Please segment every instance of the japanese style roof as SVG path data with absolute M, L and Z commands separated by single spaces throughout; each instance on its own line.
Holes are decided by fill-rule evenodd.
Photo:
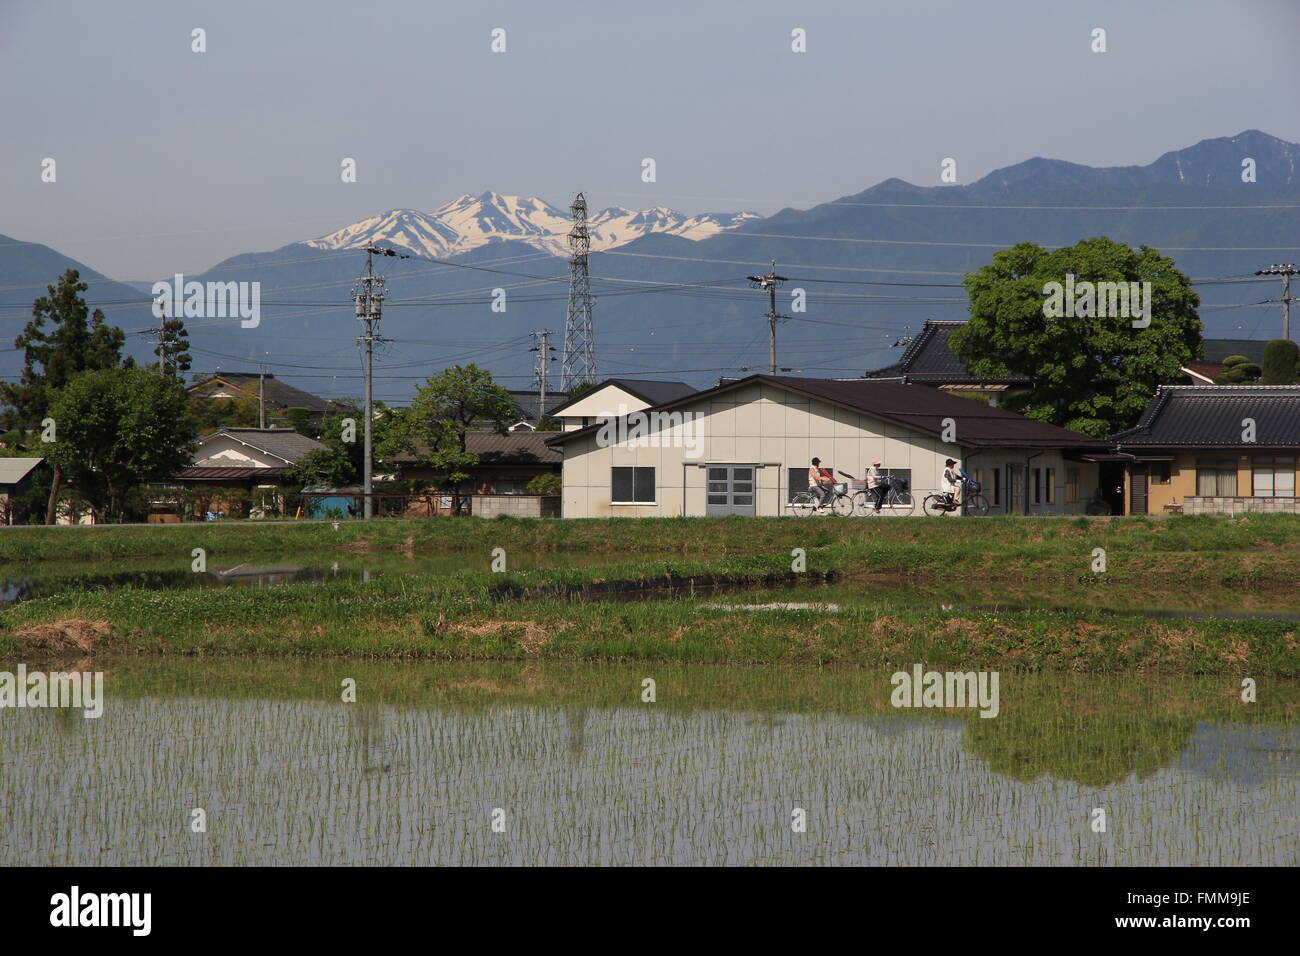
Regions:
M 562 456 L 559 450 L 548 445 L 546 439 L 557 433 L 545 432 L 519 431 L 502 435 L 492 431 L 472 431 L 466 434 L 466 451 L 479 456 L 479 465 L 539 465 L 560 464 Z M 414 451 L 400 453 L 393 458 L 394 463 L 417 466 L 426 449 L 418 449 Z
M 196 454 L 201 456 L 203 446 L 217 437 L 227 436 L 242 444 L 283 461 L 287 464 L 294 464 L 308 452 L 326 448 L 322 443 L 289 428 L 253 428 L 225 427 L 201 439 L 199 450 Z M 205 459 L 198 457 L 196 464 L 205 466 Z
M 952 332 L 963 327 L 967 322 L 960 320 L 926 320 L 921 332 L 914 337 L 898 363 L 869 373 L 868 378 L 887 378 L 903 376 L 912 381 L 930 384 L 974 384 L 984 382 L 1000 384 L 1021 384 L 1030 381 L 1026 376 L 1014 375 L 996 379 L 982 379 L 972 374 L 948 343 Z
M 551 414 L 562 414 L 563 409 L 602 388 L 613 385 L 653 406 L 673 401 L 697 393 L 697 389 L 683 382 L 678 381 L 642 380 L 623 378 L 609 378 L 601 382 L 593 389 L 567 400 L 552 410 Z
M 753 384 L 768 385 L 908 428 L 917 433 L 943 437 L 945 419 L 952 419 L 957 425 L 957 446 L 968 447 L 1064 448 L 1106 451 L 1109 443 L 934 388 L 865 379 L 830 380 L 757 374 L 670 402 L 644 411 L 671 411 Z M 599 424 L 554 435 L 546 440 L 551 446 L 593 434 L 603 426 Z
M 266 373 L 263 384 L 265 399 L 268 404 L 278 408 L 299 407 L 305 408 L 314 413 L 324 414 L 328 409 L 329 403 L 324 399 L 276 379 L 273 374 Z M 259 385 L 259 373 L 223 372 L 216 373 L 209 378 L 189 386 L 188 391 L 192 392 L 201 389 L 215 381 L 220 381 L 254 396 L 258 395 Z
M 13 458 L 0 458 L 0 485 L 15 485 L 19 483 L 45 459 L 43 458 L 15 457 Z
M 553 414 L 554 410 L 568 401 L 567 396 L 562 392 L 548 392 L 545 404 L 544 416 L 541 412 L 540 393 L 536 391 L 507 389 L 508 394 L 516 406 L 523 421 L 535 423 L 542 417 Z
M 242 466 L 238 467 L 223 467 L 191 466 L 176 473 L 172 478 L 179 479 L 202 480 L 244 480 L 250 478 L 278 478 L 286 476 L 290 469 L 286 467 L 272 467 L 262 468 Z
M 1232 386 L 1199 385 L 1195 386 L 1161 386 L 1133 428 L 1111 437 L 1116 446 L 1172 447 L 1181 446 L 1208 447 L 1300 447 L 1300 385 L 1250 385 Z M 1254 421 L 1254 442 L 1243 442 L 1246 418 Z

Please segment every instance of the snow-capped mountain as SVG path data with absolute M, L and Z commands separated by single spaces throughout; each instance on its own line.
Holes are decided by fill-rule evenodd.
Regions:
M 518 240 L 560 257 L 569 254 L 567 235 L 572 225 L 567 211 L 533 197 L 508 196 L 489 191 L 479 196 L 463 195 L 428 213 L 400 208 L 348 225 L 328 235 L 304 242 L 311 247 L 334 250 L 360 247 L 373 242 L 381 242 L 425 257 L 442 258 L 458 255 L 493 241 Z M 693 240 L 703 239 L 761 217 L 753 213 L 712 213 L 689 216 L 661 206 L 640 212 L 612 206 L 588 216 L 592 252 L 622 245 L 648 233 L 667 233 Z

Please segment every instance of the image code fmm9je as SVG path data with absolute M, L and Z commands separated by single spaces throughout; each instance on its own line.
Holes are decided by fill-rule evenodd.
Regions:
M 665 0 L 651 4 L 542 0 L 260 0 L 0 0 L 0 865 L 8 932 L 73 940 L 343 941 L 351 928 L 463 912 L 494 927 L 549 922 L 587 891 L 622 933 L 669 899 L 714 900 L 715 886 L 677 882 L 685 870 L 802 871 L 791 884 L 754 884 L 764 898 L 914 922 L 983 920 L 1004 939 L 1201 937 L 1224 947 L 1286 921 L 1283 880 L 1300 862 L 1300 315 L 1300 3 L 1295 0 L 928 0 Z

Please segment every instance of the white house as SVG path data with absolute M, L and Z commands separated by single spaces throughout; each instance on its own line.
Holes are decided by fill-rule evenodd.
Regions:
M 908 479 L 918 504 L 926 495 L 938 491 L 945 458 L 956 458 L 981 485 L 994 513 L 1084 513 L 1098 485 L 1098 458 L 1109 451 L 1105 442 L 929 387 L 859 379 L 832 380 L 756 375 L 560 433 L 547 442 L 563 450 L 563 516 L 789 515 L 791 496 L 806 489 L 810 458 L 819 457 L 823 467 L 860 477 L 874 458 L 882 459 L 885 470 Z M 599 413 L 574 402 L 568 412 Z
M 571 431 L 592 425 L 604 418 L 637 411 L 678 400 L 697 392 L 694 388 L 683 382 L 611 378 L 605 380 L 594 388 L 553 408 L 549 414 L 562 420 L 564 431 Z

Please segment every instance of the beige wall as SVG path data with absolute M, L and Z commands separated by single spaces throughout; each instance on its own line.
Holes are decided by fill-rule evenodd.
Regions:
M 207 466 L 253 467 L 284 467 L 285 461 L 261 452 L 228 436 L 218 435 L 201 443 L 195 454 L 195 463 Z
M 1163 483 L 1148 479 L 1147 514 L 1163 514 L 1165 504 L 1182 504 L 1185 497 L 1197 496 L 1196 461 L 1201 458 L 1214 459 L 1235 459 L 1237 468 L 1236 496 L 1249 497 L 1252 493 L 1252 461 L 1254 457 L 1275 456 L 1294 456 L 1298 453 L 1296 448 L 1263 448 L 1243 456 L 1237 450 L 1220 452 L 1210 449 L 1191 453 L 1170 451 L 1174 458 L 1170 468 L 1170 482 Z M 1131 505 L 1131 475 L 1126 473 L 1126 501 Z
M 700 454 L 692 459 L 680 442 L 662 447 L 599 447 L 596 434 L 564 443 L 563 510 L 564 517 L 705 515 L 705 464 L 756 464 L 756 515 L 786 514 L 787 468 L 807 468 L 813 455 L 821 458 L 823 466 L 861 476 L 872 458 L 880 457 L 887 468 L 911 469 L 917 515 L 924 497 L 939 490 L 940 477 L 946 457 L 964 458 L 961 450 L 929 436 L 757 382 L 746 388 L 685 404 L 681 411 L 704 413 Z M 1053 467 L 1056 487 L 1055 504 L 1030 505 L 1031 513 L 1082 512 L 1096 484 L 1096 465 L 1078 464 L 1085 472 L 1081 502 L 1065 503 L 1066 467 L 1075 467 L 1055 451 L 1035 458 L 1032 466 Z M 611 504 L 611 468 L 624 466 L 656 467 L 656 502 L 652 504 Z M 966 468 L 1004 468 L 1007 462 L 1024 463 L 1027 453 L 1023 449 L 974 452 Z M 1008 489 L 1003 477 L 1004 505 Z
M 620 414 L 620 404 L 623 412 L 634 412 L 648 407 L 647 403 L 615 385 L 609 385 L 584 395 L 563 411 L 561 416 L 566 431 L 576 430 L 589 424 L 595 424 L 598 418 Z

